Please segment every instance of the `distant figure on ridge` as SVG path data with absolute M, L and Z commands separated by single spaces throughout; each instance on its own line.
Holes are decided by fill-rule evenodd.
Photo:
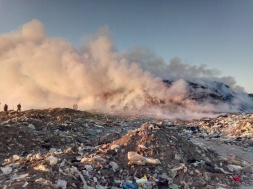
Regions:
M 73 106 L 73 109 L 76 110 L 78 109 L 78 106 L 76 102 Z
M 8 110 L 8 105 L 6 103 L 4 106 L 4 112 L 7 112 Z
M 20 102 L 17 106 L 17 112 L 21 112 L 21 105 Z

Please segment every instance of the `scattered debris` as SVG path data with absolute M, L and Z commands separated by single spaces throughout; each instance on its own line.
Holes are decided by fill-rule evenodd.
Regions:
M 225 188 L 236 189 L 242 186 L 253 186 L 253 163 L 240 159 L 234 153 L 224 159 L 205 145 L 194 143 L 190 139 L 201 139 L 215 142 L 229 146 L 236 146 L 244 148 L 246 153 L 252 153 L 253 140 L 251 131 L 253 114 L 230 114 L 212 118 L 191 121 L 173 120 L 157 120 L 150 118 L 104 115 L 79 111 L 71 109 L 59 109 L 33 110 L 18 112 L 9 112 L 6 116 L 5 112 L 0 112 L 0 136 L 2 140 L 0 140 L 0 187 L 17 189 L 22 188 L 30 189 L 35 188 L 58 188 L 107 189 L 135 189 L 139 188 L 148 189 L 156 188 L 161 189 L 169 188 L 174 189 L 210 189 Z

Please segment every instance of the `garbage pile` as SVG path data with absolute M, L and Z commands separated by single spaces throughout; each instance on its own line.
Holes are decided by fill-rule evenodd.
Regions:
M 189 127 L 174 126 L 167 121 L 144 118 L 111 116 L 68 109 L 49 109 L 47 110 L 32 110 L 21 112 L 10 112 L 6 115 L 0 112 L 0 138 L 0 188 L 11 188 L 16 189 L 25 188 L 29 189 L 36 188 L 58 188 L 106 189 L 135 189 L 139 188 L 151 189 L 155 188 L 160 189 L 234 189 L 244 186 L 251 187 L 253 178 L 252 164 L 231 158 L 225 160 L 220 158 L 214 151 L 193 143 L 189 140 Z
M 234 113 L 228 114 L 221 115 L 216 118 L 207 118 L 199 120 L 187 121 L 175 121 L 171 124 L 179 126 L 185 126 L 192 129 L 192 134 L 196 134 L 200 137 L 205 138 L 216 140 L 228 144 L 233 144 L 237 145 L 242 146 L 253 152 L 253 114 L 239 113 Z

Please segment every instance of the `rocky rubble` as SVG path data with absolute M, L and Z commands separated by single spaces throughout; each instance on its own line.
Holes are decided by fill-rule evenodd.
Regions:
M 190 122 L 151 119 L 134 117 L 101 115 L 96 113 L 91 113 L 69 109 L 49 109 L 45 110 L 32 110 L 21 112 L 15 112 L 1 113 L 0 130 L 0 164 L 0 188 L 24 188 L 55 188 L 114 189 L 121 188 L 128 189 L 143 188 L 150 189 L 154 188 L 163 189 L 168 188 L 175 189 L 179 188 L 186 189 L 235 189 L 243 186 L 251 188 L 253 179 L 252 162 L 243 161 L 234 157 L 221 158 L 217 153 L 204 146 L 191 142 L 191 138 L 213 139 L 222 141 L 230 124 L 240 125 L 238 120 L 240 116 L 244 116 L 240 123 L 250 122 L 252 115 L 236 115 L 222 116 L 212 119 L 197 120 Z M 245 137 L 245 134 L 231 134 L 230 137 Z M 215 126 L 221 124 L 220 130 L 214 132 Z M 247 139 L 251 141 L 252 137 L 247 129 Z M 237 118 L 230 122 L 228 117 Z M 213 133 L 219 131 L 219 136 Z M 249 142 L 247 147 L 252 147 Z

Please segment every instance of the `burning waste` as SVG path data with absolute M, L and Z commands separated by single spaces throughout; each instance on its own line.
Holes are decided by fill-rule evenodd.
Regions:
M 77 51 L 69 42 L 62 39 L 48 37 L 41 22 L 33 20 L 16 31 L 0 36 L 0 99 L 14 109 L 6 107 L 4 112 L 0 112 L 0 188 L 41 188 L 126 189 L 154 189 L 177 188 L 190 189 L 236 189 L 242 187 L 252 188 L 253 174 L 252 170 L 253 162 L 252 120 L 253 104 L 252 95 L 247 94 L 237 85 L 232 77 L 219 77 L 218 71 L 202 67 L 184 65 L 178 58 L 172 59 L 168 65 L 158 56 L 144 48 L 134 48 L 126 52 L 118 52 L 107 35 L 99 34 Z M 12 104 L 18 104 L 16 112 Z M 66 108 L 73 106 L 73 109 Z
M 72 102 L 76 102 L 81 110 L 97 110 L 103 112 L 122 112 L 130 114 L 144 114 L 163 117 L 187 119 L 201 117 L 205 114 L 216 112 L 236 112 L 240 111 L 253 112 L 253 100 L 237 85 L 232 77 L 218 77 L 218 71 L 209 69 L 204 66 L 188 66 L 184 64 L 177 58 L 171 60 L 169 64 L 164 63 L 162 59 L 150 51 L 143 48 L 134 48 L 126 52 L 117 52 L 112 42 L 108 36 L 103 34 L 97 35 L 88 43 L 78 50 L 74 48 L 71 44 L 63 39 L 51 38 L 46 35 L 43 24 L 36 20 L 25 24 L 17 31 L 1 35 L 0 40 L 0 87 L 1 91 L 0 98 L 8 104 L 18 104 L 20 99 L 26 104 L 25 109 L 38 108 L 71 107 Z

